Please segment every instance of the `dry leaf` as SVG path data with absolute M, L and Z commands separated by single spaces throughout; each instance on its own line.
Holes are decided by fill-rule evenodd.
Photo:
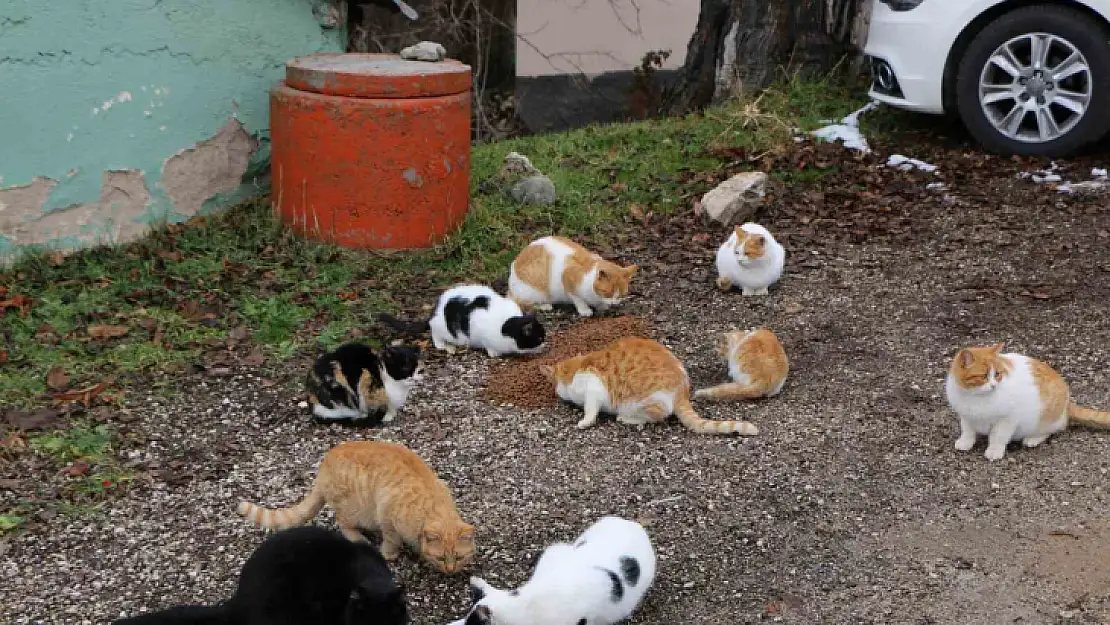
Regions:
M 271 379 L 265 378 L 260 378 L 259 383 L 262 388 L 267 388 L 275 386 L 277 382 Z
M 70 378 L 62 366 L 56 365 L 49 370 L 46 377 L 46 383 L 48 387 L 56 391 L 63 391 L 69 386 Z
M 706 233 L 700 233 L 693 236 L 691 240 L 694 244 L 703 245 L 710 241 L 710 235 Z
M 804 309 L 800 304 L 792 302 L 787 305 L 784 311 L 789 314 L 795 314 L 800 312 Z
M 622 193 L 628 190 L 627 184 L 623 183 L 615 183 L 610 186 L 614 191 Z
M 261 346 L 255 346 L 243 360 L 244 364 L 251 366 L 260 366 L 266 361 Z
M 14 491 L 18 489 L 21 485 L 20 481 L 16 479 L 0 479 L 0 490 L 9 490 Z
M 80 461 L 75 461 L 61 471 L 66 475 L 72 477 L 78 477 L 86 475 L 90 468 L 86 462 Z
M 353 301 L 359 299 L 358 293 L 354 290 L 340 290 L 337 294 L 340 300 L 347 301 Z
M 30 307 L 31 307 L 32 301 L 30 298 L 21 294 L 17 294 L 8 299 L 0 301 L 0 310 L 5 312 L 9 308 L 15 308 L 21 316 L 26 316 Z
M 91 402 L 92 398 L 98 395 L 107 388 L 106 382 L 101 382 L 92 386 L 83 389 L 73 390 L 67 392 L 52 394 L 51 398 L 58 401 L 81 401 L 87 405 Z
M 245 326 L 239 326 L 232 329 L 229 333 L 229 339 L 237 341 L 242 341 L 247 339 L 250 335 L 250 330 Z
M 14 410 L 9 410 L 5 417 L 7 422 L 18 429 L 27 430 L 45 429 L 49 427 L 54 427 L 60 423 L 60 412 L 51 408 L 42 408 L 30 413 Z
M 63 251 L 54 251 L 50 256 L 50 264 L 53 266 L 60 266 L 64 262 L 66 255 Z
M 112 325 L 93 325 L 88 327 L 87 331 L 89 336 L 94 339 L 105 339 L 121 337 L 127 334 L 129 330 L 128 326 Z

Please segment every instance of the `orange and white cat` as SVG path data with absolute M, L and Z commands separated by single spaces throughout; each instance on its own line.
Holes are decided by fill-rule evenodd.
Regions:
M 764 328 L 745 331 L 733 331 L 722 334 L 718 344 L 718 352 L 725 358 L 732 382 L 697 390 L 693 397 L 698 398 L 725 400 L 730 399 L 749 399 L 775 396 L 781 392 L 789 371 L 789 362 L 783 346 L 771 330 Z
M 468 565 L 475 553 L 474 527 L 460 519 L 450 489 L 420 457 L 402 445 L 384 441 L 352 441 L 339 444 L 326 454 L 319 468 L 313 488 L 301 503 L 282 509 L 267 509 L 245 501 L 239 504 L 237 512 L 254 523 L 270 529 L 283 529 L 303 524 L 316 516 L 326 503 L 334 507 L 340 531 L 351 541 L 368 541 L 360 529 L 380 530 L 382 534 L 381 554 L 388 560 L 397 559 L 404 543 L 416 549 L 424 559 L 444 573 L 456 573 Z
M 620 339 L 600 350 L 560 361 L 555 366 L 543 365 L 540 370 L 556 384 L 556 392 L 561 399 L 583 406 L 585 415 L 576 426 L 581 429 L 595 425 L 600 412 L 615 414 L 618 422 L 634 425 L 662 422 L 673 413 L 688 428 L 696 433 L 758 435 L 758 428 L 748 421 L 711 421 L 699 416 L 690 404 L 690 387 L 688 375 L 682 364 L 667 347 L 653 340 L 629 337 Z
M 628 295 L 630 278 L 638 269 L 637 265 L 621 266 L 605 259 L 573 241 L 562 237 L 548 236 L 533 241 L 513 261 L 510 271 L 508 297 L 522 305 L 550 311 L 555 304 L 573 304 L 579 315 L 586 317 L 593 315 L 595 310 L 602 312 L 618 304 Z
M 728 239 L 719 247 L 716 258 L 716 265 L 718 273 L 717 287 L 725 292 L 737 286 L 741 289 L 743 295 L 767 295 L 769 287 L 779 280 L 784 270 L 786 253 L 784 248 L 765 227 L 754 223 L 746 223 L 736 227 Z
M 992 461 L 1004 458 L 1008 442 L 1020 440 L 1025 447 L 1035 447 L 1052 435 L 1065 429 L 1070 418 L 1077 424 L 1100 429 L 1110 429 L 1110 413 L 1082 407 L 1071 401 L 1068 386 L 1064 379 L 1046 363 L 1020 354 L 1002 353 L 1003 344 L 962 348 L 953 359 L 946 380 L 946 393 L 949 404 L 959 417 L 961 433 L 954 446 L 958 451 L 970 451 L 981 434 L 989 437 L 985 457 Z

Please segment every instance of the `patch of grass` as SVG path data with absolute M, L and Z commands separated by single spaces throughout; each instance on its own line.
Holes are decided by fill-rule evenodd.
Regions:
M 17 530 L 25 524 L 25 517 L 14 514 L 0 514 L 0 536 L 15 532 Z
M 298 238 L 275 223 L 266 201 L 240 206 L 221 216 L 195 219 L 187 225 L 167 227 L 132 245 L 80 252 L 61 260 L 49 253 L 28 257 L 0 275 L 0 290 L 32 299 L 24 314 L 11 309 L 0 318 L 7 360 L 0 359 L 0 393 L 11 406 L 30 408 L 42 403 L 49 369 L 60 366 L 69 376 L 72 388 L 82 388 L 121 373 L 160 373 L 202 360 L 245 326 L 271 358 L 283 359 L 314 352 L 317 346 L 332 347 L 372 328 L 374 312 L 394 309 L 426 291 L 461 280 L 491 282 L 505 276 L 510 261 L 525 243 L 542 234 L 589 235 L 604 241 L 613 230 L 609 225 L 628 214 L 631 206 L 662 214 L 688 209 L 691 197 L 710 188 L 723 161 L 713 149 L 742 149 L 752 154 L 789 144 L 792 128 L 811 129 L 824 119 L 841 117 L 864 103 L 866 90 L 829 81 L 807 82 L 794 76 L 751 99 L 685 117 L 589 127 L 475 147 L 472 156 L 472 199 L 470 212 L 461 229 L 436 249 L 405 254 L 380 254 L 341 249 Z M 519 206 L 500 193 L 480 194 L 477 184 L 496 173 L 508 151 L 522 152 L 554 180 L 560 199 L 551 206 Z M 127 327 L 125 335 L 106 339 L 90 338 L 87 327 L 96 323 Z M 47 438 L 37 443 L 45 453 L 73 455 L 87 450 Z
M 93 463 L 110 463 L 114 438 L 114 429 L 105 424 L 94 425 L 78 424 L 67 430 L 61 430 L 35 435 L 29 439 L 31 449 L 41 455 L 48 457 L 58 465 L 64 465 L 77 461 Z

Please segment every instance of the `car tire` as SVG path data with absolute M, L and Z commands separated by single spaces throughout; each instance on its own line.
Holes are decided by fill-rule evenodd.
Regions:
M 959 62 L 956 83 L 957 106 L 961 120 L 975 139 L 986 149 L 1001 154 L 1031 156 L 1061 156 L 1075 151 L 1103 138 L 1110 130 L 1110 38 L 1105 27 L 1087 14 L 1075 9 L 1054 5 L 1033 5 L 1014 10 L 995 19 L 974 37 Z M 987 68 L 988 61 L 1002 45 L 1016 38 L 1034 33 L 1045 33 L 1059 38 L 1083 55 L 1087 61 L 1090 98 L 1085 110 L 1067 129 L 1067 123 L 1056 138 L 1024 140 L 1010 136 L 995 126 L 980 102 L 980 83 L 985 71 L 1002 71 L 997 64 Z M 1065 116 L 1074 112 L 1062 107 L 1055 107 Z M 1038 119 L 1036 115 L 1021 114 L 1023 120 Z M 1004 102 L 991 111 L 1004 111 Z M 1061 46 L 1051 50 L 1064 50 Z

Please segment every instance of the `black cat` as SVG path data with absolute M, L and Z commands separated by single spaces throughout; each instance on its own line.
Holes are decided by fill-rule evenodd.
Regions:
M 232 599 L 214 606 L 180 606 L 163 611 L 113 621 L 112 625 L 405 625 L 409 621 L 403 590 L 395 582 L 391 572 L 377 548 L 367 543 L 354 543 L 335 532 L 316 526 L 303 526 L 274 533 L 264 541 L 247 560 L 240 574 L 238 587 Z

